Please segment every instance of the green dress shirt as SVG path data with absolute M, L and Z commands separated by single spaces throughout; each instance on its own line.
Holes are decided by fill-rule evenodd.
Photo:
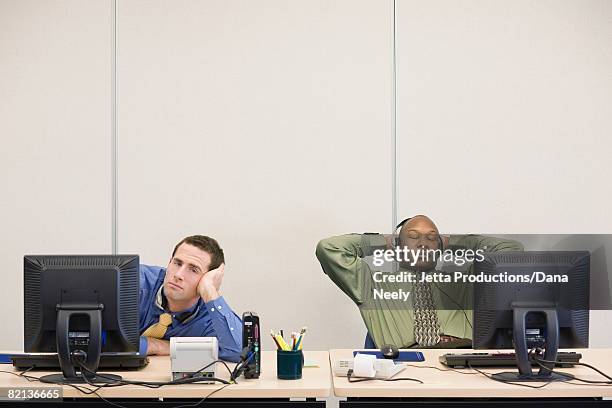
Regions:
M 319 242 L 316 249 L 316 255 L 324 271 L 337 286 L 357 304 L 364 322 L 377 347 L 387 344 L 392 344 L 398 347 L 410 347 L 415 345 L 413 329 L 414 315 L 411 303 L 399 300 L 376 298 L 372 295 L 375 289 L 390 292 L 395 292 L 401 289 L 411 291 L 411 283 L 377 282 L 372 278 L 375 272 L 363 258 L 372 255 L 376 249 L 386 250 L 387 246 L 384 236 L 379 234 L 348 234 L 324 239 Z M 472 311 L 462 307 L 471 304 L 471 294 L 470 285 L 450 284 L 452 285 L 434 284 L 432 290 L 435 305 L 443 305 L 436 311 L 441 330 L 444 335 L 465 339 L 472 339 Z M 516 241 L 478 235 L 450 235 L 447 249 L 464 249 L 481 250 L 485 252 L 510 251 L 523 251 L 523 245 Z M 471 265 L 466 273 L 473 273 Z

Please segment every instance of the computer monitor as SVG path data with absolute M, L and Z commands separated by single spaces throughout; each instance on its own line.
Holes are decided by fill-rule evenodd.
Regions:
M 475 349 L 493 349 L 514 348 L 519 373 L 498 373 L 495 378 L 507 381 L 536 381 L 567 380 L 567 377 L 558 376 L 551 372 L 559 348 L 577 348 L 588 347 L 589 325 L 589 297 L 590 253 L 586 251 L 527 251 L 523 252 L 501 252 L 485 254 L 483 261 L 474 261 L 474 273 L 477 278 L 481 273 L 483 282 L 474 282 L 473 325 L 473 344 Z M 544 362 L 537 374 L 533 374 L 528 352 L 535 348 L 545 349 Z M 564 283 L 563 275 L 568 280 Z
M 26 353 L 39 352 L 57 352 L 62 373 L 40 378 L 46 382 L 83 382 L 83 375 L 100 382 L 117 380 L 122 377 L 105 374 L 103 378 L 95 376 L 101 354 L 137 354 L 139 347 L 139 257 L 135 255 L 25 255 L 24 260 L 24 349 Z

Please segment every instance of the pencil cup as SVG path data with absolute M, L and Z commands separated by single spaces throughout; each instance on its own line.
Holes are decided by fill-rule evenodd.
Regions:
M 277 378 L 282 379 L 293 380 L 302 378 L 302 370 L 304 363 L 304 358 L 302 350 L 289 351 L 277 350 Z

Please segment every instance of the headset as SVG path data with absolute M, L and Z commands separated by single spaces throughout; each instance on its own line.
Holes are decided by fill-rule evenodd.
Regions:
M 462 311 L 466 319 L 467 324 L 471 327 L 469 328 L 473 330 L 473 326 L 469 319 L 466 311 L 460 303 L 459 303 L 453 298 L 436 283 L 433 284 L 449 299 Z M 401 227 L 413 218 L 414 218 L 420 215 L 415 215 L 415 216 L 407 218 L 403 220 L 396 226 L 394 234 L 395 236 L 395 245 L 398 246 L 400 245 L 399 236 L 399 231 Z M 438 232 L 438 246 L 441 251 L 445 250 L 442 238 Z
M 401 227 L 407 223 L 407 222 L 416 217 L 421 215 L 415 215 L 417 216 L 410 217 L 403 220 L 397 225 L 394 232 L 395 238 L 395 246 L 399 246 L 400 242 L 399 235 Z M 444 251 L 444 246 L 442 238 L 440 234 L 438 232 L 438 248 L 442 251 Z

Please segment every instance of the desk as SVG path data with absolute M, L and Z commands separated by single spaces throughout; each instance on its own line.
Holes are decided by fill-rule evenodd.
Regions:
M 347 401 L 340 401 L 340 407 L 380 407 L 383 402 L 385 407 L 400 406 L 423 406 L 434 407 L 439 405 L 488 406 L 503 404 L 516 405 L 520 402 L 520 407 L 564 406 L 612 406 L 612 401 L 600 399 L 603 397 L 612 398 L 612 385 L 575 385 L 558 382 L 549 384 L 539 390 L 516 385 L 500 383 L 485 377 L 481 374 L 463 374 L 452 371 L 443 372 L 430 368 L 419 368 L 407 366 L 397 377 L 410 377 L 420 379 L 424 384 L 407 381 L 387 382 L 374 380 L 365 382 L 349 383 L 346 377 L 332 376 L 335 396 L 347 397 Z M 612 373 L 612 349 L 571 349 L 583 354 L 581 361 L 593 365 L 608 374 Z M 464 353 L 472 350 L 458 349 L 422 350 L 425 357 L 425 362 L 409 363 L 418 366 L 431 366 L 446 369 L 438 360 L 439 355 L 446 353 Z M 558 369 L 589 380 L 606 380 L 588 367 L 578 367 Z M 352 358 L 352 350 L 330 350 L 330 360 L 333 367 L 336 360 Z M 488 373 L 517 370 L 514 368 L 497 368 L 481 370 Z M 463 372 L 470 372 L 474 370 L 459 370 Z M 536 386 L 542 383 L 529 383 Z
M 325 401 L 316 401 L 316 398 L 325 398 L 331 394 L 331 385 L 329 361 L 329 353 L 325 351 L 305 351 L 305 361 L 318 363 L 318 367 L 307 367 L 303 369 L 303 377 L 299 380 L 280 380 L 276 378 L 276 351 L 263 351 L 262 356 L 262 372 L 259 379 L 249 379 L 239 378 L 237 384 L 233 384 L 216 393 L 205 402 L 206 406 L 221 406 L 226 407 L 243 405 L 247 401 L 252 406 L 266 406 L 283 407 L 312 406 L 325 407 Z M 152 403 L 163 406 L 176 406 L 178 400 L 170 401 L 168 399 L 179 399 L 186 402 L 196 402 L 224 384 L 187 384 L 183 385 L 167 386 L 155 389 L 132 385 L 101 389 L 97 392 L 103 397 L 118 402 L 124 406 L 148 406 Z M 151 356 L 149 365 L 140 371 L 103 372 L 120 374 L 126 380 L 158 381 L 170 381 L 170 358 L 166 356 Z M 0 373 L 0 387 L 54 387 L 53 385 L 31 382 L 7 373 Z M 86 395 L 68 386 L 63 386 L 63 394 L 65 402 L 70 402 L 72 398 L 78 398 L 78 403 L 89 402 L 97 402 L 106 404 L 95 395 Z M 220 378 L 229 379 L 229 372 L 220 365 L 217 372 Z M 32 371 L 27 373 L 39 377 L 49 373 L 42 371 Z M 2 364 L 0 369 L 15 372 L 12 365 Z M 231 369 L 235 363 L 229 363 Z

